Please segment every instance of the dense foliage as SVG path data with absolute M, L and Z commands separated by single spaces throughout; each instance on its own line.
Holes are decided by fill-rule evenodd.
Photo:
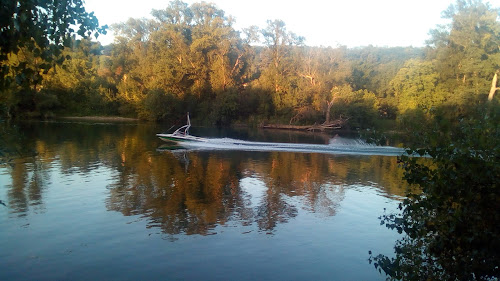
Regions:
M 0 113 L 7 115 L 23 112 L 43 111 L 45 106 L 51 107 L 55 104 L 56 96 L 50 95 L 41 99 L 38 94 L 45 87 L 42 83 L 44 77 L 48 75 L 49 71 L 69 57 L 63 54 L 64 47 L 70 46 L 77 36 L 85 38 L 105 32 L 105 27 L 99 27 L 97 18 L 91 13 L 86 13 L 83 0 L 65 0 L 61 1 L 53 0 L 1 0 L 0 20 Z
M 500 214 L 497 209 L 500 204 L 500 127 L 500 112 L 498 100 L 486 95 L 489 87 L 492 94 L 496 91 L 496 77 L 490 85 L 485 77 L 497 76 L 498 66 L 498 12 L 477 1 L 459 1 L 444 13 L 453 20 L 447 29 L 434 31 L 432 59 L 424 61 L 409 60 L 393 80 L 401 96 L 405 94 L 410 103 L 400 104 L 399 110 L 407 110 L 408 114 L 400 119 L 409 132 L 413 132 L 414 143 L 408 151 L 408 156 L 402 156 L 400 160 L 405 171 L 404 178 L 411 186 L 406 198 L 400 205 L 400 212 L 395 214 L 383 214 L 382 223 L 404 235 L 396 242 L 394 258 L 370 253 L 370 262 L 394 280 L 497 280 L 500 276 Z M 415 112 L 415 103 L 428 110 Z M 415 63 L 422 66 L 419 71 L 415 71 Z
M 500 214 L 497 209 L 500 204 L 500 142 L 500 111 L 498 106 L 489 105 L 480 108 L 463 118 L 456 125 L 443 124 L 438 116 L 429 124 L 429 129 L 421 138 L 426 141 L 425 148 L 415 149 L 407 151 L 429 158 L 402 157 L 401 161 L 405 171 L 404 179 L 414 187 L 400 206 L 401 213 L 383 215 L 381 223 L 406 235 L 395 244 L 395 259 L 380 255 L 370 258 L 374 264 L 394 279 L 411 280 L 489 280 L 500 277 Z
M 153 120 L 175 121 L 188 110 L 197 122 L 224 125 L 239 121 L 248 123 L 277 122 L 296 124 L 329 122 L 339 118 L 347 119 L 351 128 L 371 127 L 385 120 L 398 120 L 403 128 L 408 122 L 428 118 L 433 110 L 440 108 L 450 119 L 466 111 L 468 106 L 485 102 L 489 89 L 496 89 L 496 82 L 491 86 L 500 65 L 500 26 L 497 20 L 498 10 L 475 0 L 459 0 L 444 13 L 451 24 L 434 29 L 427 48 L 398 47 L 394 48 L 363 47 L 351 49 L 343 47 L 308 47 L 303 44 L 304 38 L 289 31 L 283 21 L 270 19 L 262 30 L 254 26 L 238 31 L 233 28 L 234 20 L 212 4 L 204 2 L 189 5 L 179 0 L 171 1 L 164 10 L 152 10 L 152 19 L 132 19 L 112 26 L 117 38 L 114 43 L 104 47 L 88 39 L 72 37 L 73 23 L 85 22 L 89 25 L 80 25 L 79 35 L 89 35 L 92 30 L 99 30 L 95 16 L 84 11 L 81 1 L 72 0 L 66 11 L 58 7 L 59 1 L 18 1 L 10 8 L 32 10 L 33 26 L 16 25 L 23 17 L 14 12 L 5 17 L 1 38 L 19 38 L 10 45 L 2 45 L 3 81 L 17 81 L 2 88 L 0 99 L 0 114 L 10 116 L 93 115 L 118 115 Z M 50 39 L 39 41 L 34 28 Z M 47 26 L 37 23 L 42 18 L 50 19 Z M 28 37 L 21 36 L 20 30 L 26 30 Z M 45 4 L 47 9 L 32 9 Z

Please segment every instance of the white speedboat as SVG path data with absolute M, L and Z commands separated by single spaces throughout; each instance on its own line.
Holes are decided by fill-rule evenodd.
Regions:
M 191 126 L 189 115 L 189 112 L 187 115 L 187 124 L 179 128 L 171 134 L 157 134 L 157 135 L 161 140 L 169 142 L 177 142 L 175 143 L 184 142 L 206 142 L 207 140 L 203 138 L 189 135 L 189 129 Z

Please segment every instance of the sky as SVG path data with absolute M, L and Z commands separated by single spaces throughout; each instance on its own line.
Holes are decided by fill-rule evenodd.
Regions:
M 302 0 L 208 0 L 226 13 L 236 19 L 233 27 L 237 30 L 253 25 L 265 28 L 267 20 L 281 19 L 285 22 L 287 30 L 306 38 L 305 45 L 314 46 L 333 46 L 344 45 L 351 48 L 370 45 L 382 47 L 407 46 L 420 47 L 425 45 L 425 41 L 429 38 L 429 31 L 438 25 L 448 23 L 440 17 L 442 12 L 456 1 L 448 0 Z M 125 21 L 129 18 L 151 18 L 150 13 L 152 9 L 164 9 L 169 5 L 169 0 L 85 0 L 86 11 L 95 13 L 101 25 L 109 25 Z M 98 37 L 100 42 L 105 45 L 113 42 L 113 33 L 108 31 L 108 35 Z M 490 0 L 492 7 L 500 7 L 500 0 Z M 184 0 L 188 4 L 202 1 Z

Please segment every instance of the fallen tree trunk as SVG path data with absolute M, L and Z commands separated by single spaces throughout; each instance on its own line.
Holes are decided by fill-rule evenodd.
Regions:
M 318 131 L 335 130 L 342 129 L 345 125 L 348 119 L 338 119 L 328 123 L 309 125 L 300 125 L 302 126 L 296 125 L 274 124 L 269 124 L 259 126 L 262 128 L 271 129 L 273 129 L 294 130 L 311 131 Z

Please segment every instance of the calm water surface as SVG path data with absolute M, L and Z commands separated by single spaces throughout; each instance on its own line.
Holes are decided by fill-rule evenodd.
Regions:
M 367 261 L 369 250 L 389 255 L 398 236 L 381 225 L 378 219 L 384 208 L 395 210 L 403 192 L 400 172 L 394 156 L 338 155 L 313 153 L 220 151 L 169 151 L 154 135 L 166 128 L 145 124 L 114 124 L 74 122 L 34 122 L 12 124 L 0 123 L 0 199 L 4 204 L 0 205 L 0 280 L 305 280 L 381 280 L 385 279 Z M 329 136 L 281 132 L 239 130 L 226 132 L 194 128 L 192 132 L 205 137 L 230 137 L 259 141 L 328 143 Z

